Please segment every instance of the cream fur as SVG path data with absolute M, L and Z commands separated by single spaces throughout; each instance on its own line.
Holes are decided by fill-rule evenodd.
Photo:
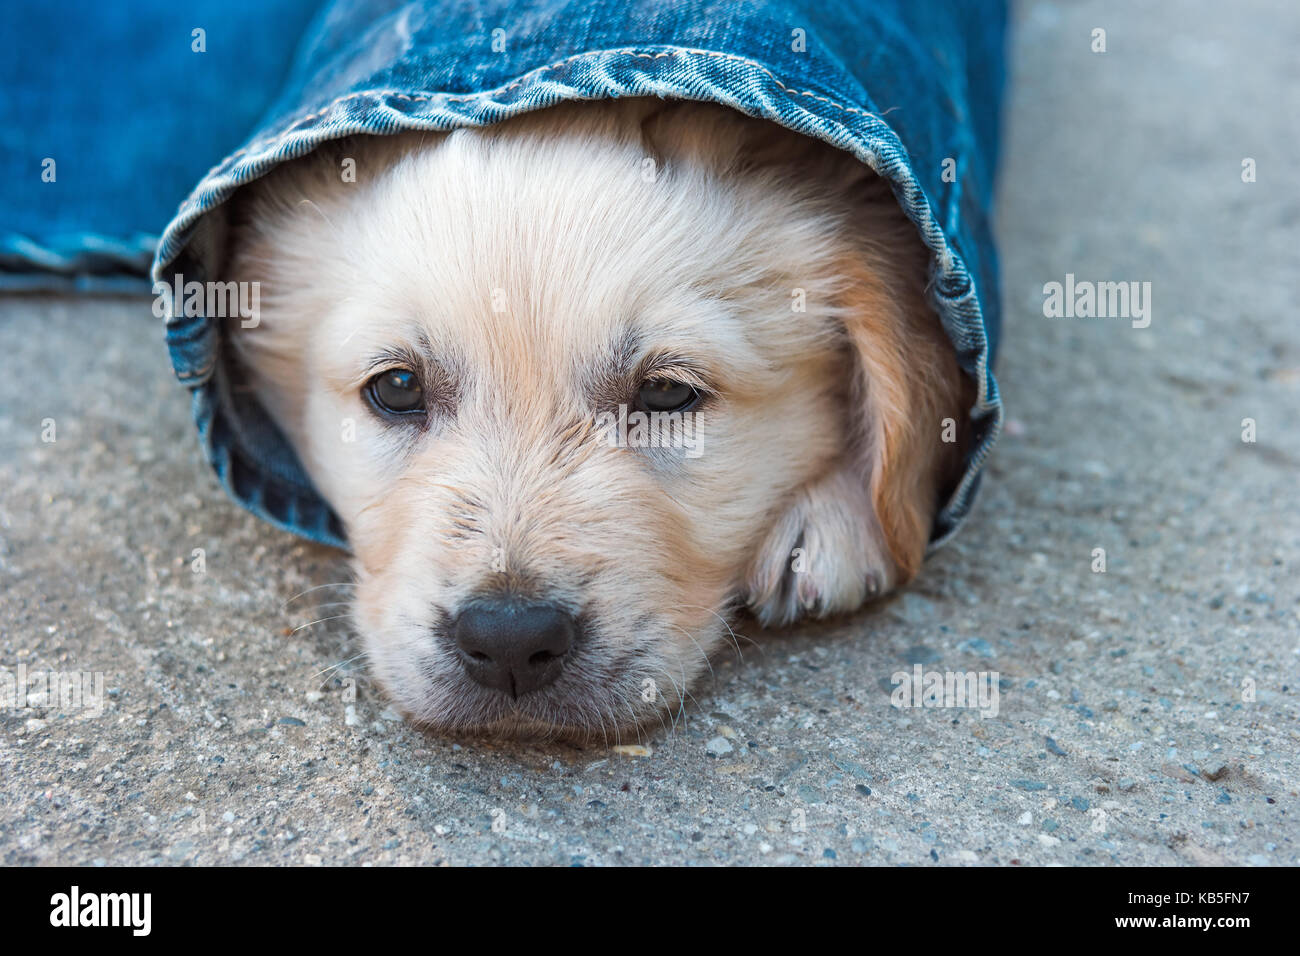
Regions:
M 610 736 L 675 709 L 728 633 L 727 619 L 745 601 L 766 624 L 851 610 L 916 573 L 939 493 L 961 450 L 939 443 L 940 417 L 964 418 L 962 375 L 922 297 L 926 255 L 886 189 L 857 161 L 815 142 L 717 107 L 646 100 L 558 107 L 484 129 L 344 141 L 275 172 L 237 197 L 228 278 L 262 282 L 262 324 L 229 333 L 261 396 L 344 523 L 356 558 L 355 619 L 377 678 L 412 720 L 446 730 Z M 555 600 L 583 619 L 584 634 L 555 685 L 513 701 L 469 682 L 446 645 L 445 627 L 469 597 L 502 592 Z M 667 449 L 611 448 L 597 440 L 596 416 L 619 395 L 635 393 L 630 369 L 652 352 L 674 359 L 713 394 L 698 416 L 703 444 L 698 459 Z M 385 424 L 361 398 L 369 361 L 387 350 L 413 355 L 437 406 L 424 429 Z M 357 182 L 341 180 L 342 159 L 356 160 Z M 802 289 L 807 311 L 792 311 Z

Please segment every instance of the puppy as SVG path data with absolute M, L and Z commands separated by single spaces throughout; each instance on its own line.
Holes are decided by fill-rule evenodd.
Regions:
M 261 282 L 262 322 L 251 330 L 232 324 L 226 337 L 264 404 L 345 526 L 356 570 L 354 618 L 375 678 L 411 720 L 443 731 L 566 737 L 622 733 L 680 706 L 743 603 L 766 625 L 849 611 L 911 579 L 920 566 L 936 511 L 960 470 L 973 391 L 924 296 L 928 255 L 885 184 L 849 154 L 715 105 L 628 100 L 564 105 L 483 128 L 344 140 L 278 169 L 235 198 L 227 278 Z

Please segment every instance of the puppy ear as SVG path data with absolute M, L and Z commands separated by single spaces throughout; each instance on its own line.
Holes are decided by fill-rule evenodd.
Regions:
M 682 150 L 707 148 L 735 175 L 767 174 L 793 195 L 813 184 L 838 209 L 845 250 L 833 267 L 842 287 L 838 309 L 853 353 L 855 369 L 850 411 L 853 448 L 834 473 L 804 490 L 805 506 L 793 505 L 785 523 L 809 536 L 826 531 L 827 515 L 859 516 L 863 541 L 824 582 L 814 573 L 800 582 L 807 594 L 802 606 L 828 613 L 852 603 L 861 585 L 867 595 L 882 593 L 913 578 L 922 563 L 941 498 L 958 479 L 967 444 L 974 385 L 959 368 L 956 353 L 924 296 L 930 255 L 885 181 L 853 157 L 771 123 L 751 121 L 728 110 L 719 110 L 714 123 L 680 124 L 673 109 L 700 108 L 695 104 L 680 104 L 649 113 L 642 128 Z M 856 579 L 843 565 L 866 562 L 866 580 L 844 589 L 838 582 Z M 760 574 L 762 593 L 777 594 L 772 573 Z M 851 487 L 854 479 L 868 486 L 869 507 Z
M 960 371 L 955 352 L 924 295 L 928 254 L 890 195 L 854 211 L 850 236 L 834 265 L 841 290 L 835 307 L 845 332 L 852 363 L 845 451 L 824 474 L 797 489 L 763 540 L 747 573 L 747 602 L 764 625 L 787 624 L 803 616 L 820 617 L 853 610 L 910 580 L 919 571 L 942 498 L 957 482 L 969 439 L 968 410 L 974 402 L 974 384 Z M 789 557 L 799 552 L 802 566 L 794 568 Z
M 973 400 L 973 384 L 960 370 L 954 350 L 923 294 L 928 254 L 895 205 L 890 216 L 875 222 L 879 228 L 840 264 L 845 280 L 842 316 L 856 365 L 851 401 L 858 467 L 867 484 L 880 540 L 878 549 L 893 565 L 881 583 L 883 590 L 905 583 L 919 571 L 942 497 L 958 478 L 968 440 L 968 412 Z

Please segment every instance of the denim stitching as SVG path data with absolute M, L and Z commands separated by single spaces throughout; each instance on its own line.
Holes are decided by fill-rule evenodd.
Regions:
M 285 134 L 302 125 L 320 118 L 338 107 L 357 99 L 380 96 L 412 102 L 425 102 L 436 99 L 443 99 L 447 102 L 465 102 L 504 93 L 531 80 L 542 73 L 560 68 L 573 61 L 588 57 L 625 55 L 633 58 L 656 59 L 685 54 L 716 57 L 740 62 L 763 72 L 786 93 L 817 99 L 845 112 L 881 118 L 880 114 L 845 105 L 810 90 L 795 90 L 782 83 L 772 71 L 753 60 L 722 52 L 687 48 L 678 48 L 653 54 L 637 52 L 634 47 L 604 51 L 587 51 L 535 69 L 504 86 L 470 95 L 451 95 L 439 93 L 419 94 L 404 94 L 380 89 L 355 92 L 335 100 L 315 113 L 300 118 L 273 138 L 256 141 L 227 156 L 223 162 L 212 168 L 211 172 L 227 166 L 240 157 L 282 139 Z

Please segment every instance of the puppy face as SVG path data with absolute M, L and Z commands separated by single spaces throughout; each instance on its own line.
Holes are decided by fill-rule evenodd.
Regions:
M 768 621 L 849 609 L 915 570 L 933 512 L 939 455 L 913 447 L 920 484 L 901 493 L 917 516 L 879 513 L 886 449 L 917 429 L 907 423 L 887 436 L 883 417 L 918 413 L 906 384 L 893 397 L 867 381 L 861 348 L 884 345 L 887 350 L 934 338 L 910 332 L 901 300 L 919 290 L 916 255 L 880 267 L 847 213 L 862 210 L 860 167 L 795 138 L 709 106 L 621 103 L 555 109 L 483 130 L 354 141 L 272 174 L 246 195 L 238 212 L 230 277 L 262 282 L 262 323 L 229 334 L 263 401 L 289 436 L 315 483 L 343 520 L 356 559 L 355 619 L 377 679 L 412 720 L 446 730 L 612 736 L 676 706 L 728 633 L 727 615 L 745 597 Z M 919 363 L 942 392 L 955 369 L 924 350 L 875 360 Z M 343 158 L 356 160 L 356 183 L 338 175 Z M 912 539 L 891 540 L 899 519 Z

